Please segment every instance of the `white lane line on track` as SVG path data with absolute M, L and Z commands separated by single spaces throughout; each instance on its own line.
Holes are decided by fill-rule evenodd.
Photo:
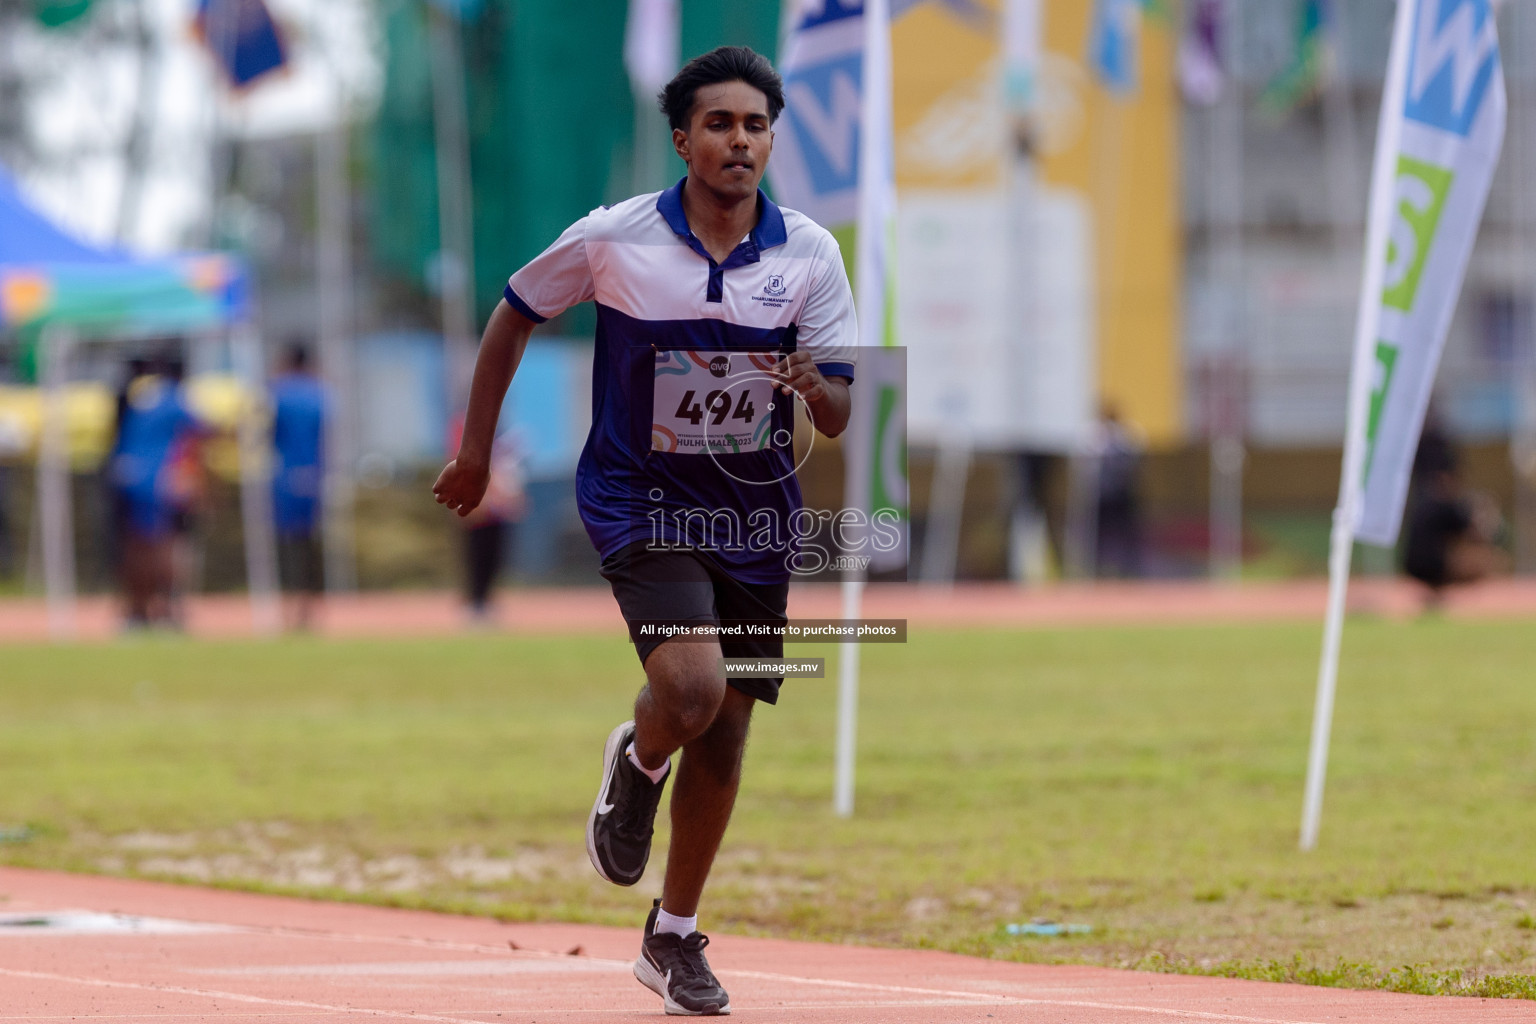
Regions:
M 505 944 L 478 943 L 400 935 L 386 936 L 307 929 L 288 926 L 238 926 L 243 932 L 287 938 L 300 938 L 366 944 L 392 944 L 423 948 L 429 948 L 500 955 L 507 954 L 509 947 Z M 571 955 L 552 951 L 518 948 L 516 953 L 552 957 L 562 957 Z
M 94 1015 L 98 1019 L 127 1020 L 179 1020 L 183 1019 L 206 1020 L 208 1016 L 204 1013 L 161 1013 L 157 1014 L 139 1013 L 133 1014 Z M 275 1018 L 296 1017 L 313 1018 L 314 1011 L 282 1013 L 271 1011 L 259 1011 L 247 1013 L 238 1013 L 225 1010 L 220 1010 L 219 1019 L 238 1018 L 271 1019 Z M 21 1016 L 0 1014 L 0 1021 L 17 1020 L 37 1021 L 44 1020 L 66 1020 L 77 1021 L 81 1019 L 81 1014 L 36 1015 L 32 1014 Z
M 1238 1022 L 1242 1024 L 1322 1024 L 1300 1018 L 1274 1018 L 1098 1001 L 1038 998 L 861 982 L 826 980 L 766 972 L 734 970 L 719 970 L 721 975 L 881 992 L 897 992 L 931 997 L 972 1001 L 968 1005 L 1036 1005 L 1139 1012 L 1164 1016 Z
M 1053 1006 L 1138 1012 L 1159 1016 L 1235 1022 L 1239 1024 L 1322 1024 L 1302 1018 L 1275 1018 L 1098 1001 L 1039 998 L 1020 996 L 815 978 L 771 972 L 723 969 L 718 974 L 784 983 L 796 983 L 820 987 L 906 994 L 959 1001 L 963 1005 Z M 363 943 L 384 943 L 505 955 L 509 950 L 499 946 L 404 936 L 377 936 L 280 927 L 247 927 L 243 930 L 280 936 Z M 560 961 L 568 959 L 569 954 L 530 949 L 510 950 L 515 956 Z M 586 962 L 628 968 L 633 961 L 582 956 Z M 386 1011 L 353 1011 L 423 1020 L 460 1021 L 456 1018 L 441 1018 L 390 1013 Z M 320 1004 L 291 1003 L 316 1009 L 327 1009 Z M 461 1022 L 465 1024 L 483 1024 L 479 1022 Z
M 770 972 L 723 969 L 718 974 L 784 983 L 797 983 L 811 986 L 904 994 L 955 1000 L 961 1005 L 1051 1006 L 1140 1012 L 1159 1016 L 1235 1022 L 1239 1024 L 1322 1024 L 1302 1018 L 1274 1018 L 1098 1001 L 1042 998 L 975 992 L 824 979 Z M 363 943 L 393 943 L 505 955 L 509 951 L 497 946 L 404 936 L 376 936 L 275 927 L 249 929 L 270 934 Z M 570 955 L 546 950 L 518 949 L 510 952 L 517 956 L 561 961 Z M 633 961 L 582 956 L 587 962 L 629 968 Z
M 437 1022 L 437 1024 L 485 1024 L 484 1021 L 466 1018 L 381 1010 L 355 1006 L 340 1006 L 299 1000 L 262 997 L 236 993 L 168 985 L 158 985 L 71 976 L 53 973 L 0 968 L 0 975 L 77 984 L 88 986 L 185 995 L 255 1004 L 291 1007 L 341 1014 L 361 1015 L 404 1020 Z
M 385 976 L 391 978 L 505 976 L 532 974 L 549 975 L 595 973 L 629 973 L 630 962 L 619 963 L 587 957 L 566 956 L 559 959 L 520 959 L 503 954 L 498 958 L 398 962 L 370 961 L 347 963 L 257 965 L 227 967 L 182 968 L 192 973 L 230 976 L 307 976 L 350 977 Z

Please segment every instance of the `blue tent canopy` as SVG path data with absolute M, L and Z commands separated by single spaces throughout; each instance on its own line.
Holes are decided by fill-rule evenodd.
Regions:
M 246 270 L 236 257 L 217 253 L 141 259 L 117 248 L 95 248 L 67 234 L 26 202 L 8 171 L 0 165 L 0 332 L 32 335 L 53 324 L 93 334 L 202 331 L 243 320 L 249 314 Z
M 248 314 L 246 274 L 239 260 L 227 254 L 206 254 L 142 260 L 116 248 L 94 248 L 68 235 L 24 201 L 9 173 L 0 165 L 0 338 L 10 334 L 22 340 L 25 361 L 35 365 L 40 341 L 52 326 L 68 329 L 57 345 L 49 345 L 61 358 L 50 362 L 56 369 L 65 361 L 70 334 L 110 338 L 145 333 L 188 333 L 211 330 L 245 321 Z M 73 535 L 65 441 L 59 426 L 44 422 L 38 460 L 39 521 L 53 633 L 60 636 L 73 632 Z M 245 503 L 245 541 L 258 629 L 272 631 L 277 620 L 271 526 L 259 500 Z M 259 484 L 253 459 L 241 457 L 244 493 L 255 494 Z M 45 383 L 60 404 L 57 379 Z M 57 425 L 63 417 L 48 417 Z

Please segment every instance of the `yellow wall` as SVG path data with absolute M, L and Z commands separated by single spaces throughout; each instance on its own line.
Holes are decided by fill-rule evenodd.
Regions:
M 912 9 L 892 25 L 892 52 L 893 132 L 897 145 L 895 165 L 897 188 L 997 188 L 1003 185 L 1005 167 L 1000 139 L 990 148 L 976 145 L 980 134 L 973 123 L 980 103 L 965 101 L 982 94 L 987 102 L 999 87 L 1000 48 L 998 34 L 981 32 L 944 9 L 943 5 L 932 1 Z M 951 165 L 943 170 L 930 162 L 914 160 L 901 143 L 925 120 L 935 131 L 928 136 L 940 144 Z M 978 0 L 981 6 L 998 9 L 999 0 Z
M 1164 16 L 1148 16 L 1143 27 L 1140 88 L 1132 97 L 1116 98 L 1101 87 L 1085 63 L 1093 4 L 1090 0 L 1045 0 L 1044 89 L 1052 108 L 1046 119 L 1054 126 L 1038 167 L 1043 183 L 1080 194 L 1094 212 L 1098 380 L 1101 399 L 1112 403 L 1155 444 L 1171 444 L 1183 438 L 1180 300 L 1182 271 L 1178 173 L 1179 97 L 1174 83 L 1176 30 Z M 997 106 L 992 122 L 976 114 L 981 104 L 966 99 L 983 95 L 990 103 L 1000 86 L 1000 31 L 980 32 L 935 1 L 915 7 L 892 27 L 897 189 L 994 189 L 1002 187 L 1007 127 Z M 939 149 L 944 160 L 916 159 L 901 144 L 916 132 Z M 978 0 L 998 13 L 1002 0 Z
M 1182 247 L 1179 218 L 1179 100 L 1175 84 L 1175 28 L 1159 16 L 1148 17 L 1142 35 L 1140 88 L 1134 95 L 1118 99 L 1102 88 L 1084 65 L 1093 4 L 1085 0 L 1046 0 L 1045 48 L 1053 60 L 1082 68 L 1077 91 L 1085 115 L 1078 129 L 1065 137 L 1066 149 L 1044 156 L 1039 167 L 1044 182 L 1081 191 L 1090 197 L 1097 219 L 1099 378 L 1102 398 L 1117 405 L 1125 418 L 1142 429 L 1153 443 L 1170 444 L 1183 437 L 1181 330 Z

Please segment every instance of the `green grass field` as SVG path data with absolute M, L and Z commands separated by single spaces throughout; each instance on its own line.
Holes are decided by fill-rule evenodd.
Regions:
M 1403 990 L 1536 996 L 1536 694 L 1531 625 L 1428 620 L 1405 624 L 1358 620 L 1347 627 L 1321 849 L 1305 855 L 1295 849 L 1321 626 L 913 633 L 910 644 L 865 647 L 857 810 L 849 821 L 831 814 L 834 682 L 792 682 L 780 707 L 759 711 L 739 807 L 703 908 L 705 930 L 942 948 L 995 957 L 1218 973 Z M 633 891 L 602 884 L 587 865 L 582 836 L 608 728 L 625 716 L 640 676 L 630 648 L 616 638 L 471 636 L 452 639 L 217 643 L 154 637 L 102 646 L 0 648 L 0 859 L 8 863 L 178 879 L 505 916 L 638 925 L 659 885 L 660 865 Z M 1088 934 L 1039 938 L 1008 935 L 1005 925 L 1038 918 L 1092 926 Z

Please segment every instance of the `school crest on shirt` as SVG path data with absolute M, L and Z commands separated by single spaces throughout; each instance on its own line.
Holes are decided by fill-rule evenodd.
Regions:
M 784 274 L 776 273 L 769 275 L 761 290 L 753 299 L 767 307 L 776 308 L 781 308 L 793 300 L 789 293 L 789 287 Z

